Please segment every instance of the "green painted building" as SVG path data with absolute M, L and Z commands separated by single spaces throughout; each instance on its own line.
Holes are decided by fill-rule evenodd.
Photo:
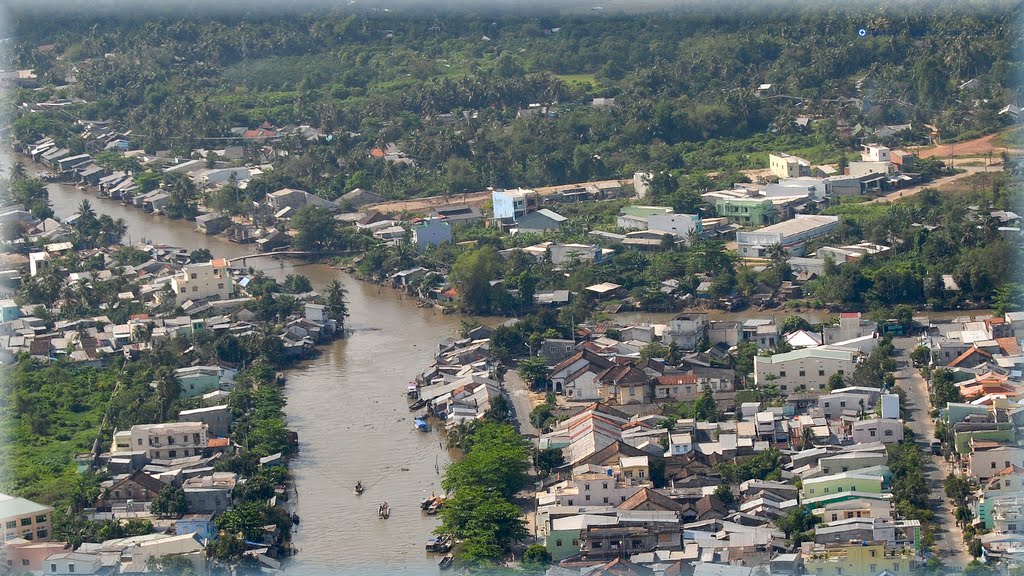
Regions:
M 727 218 L 729 222 L 739 224 L 745 227 L 758 227 L 770 225 L 776 223 L 778 214 L 771 199 L 760 197 L 745 197 L 714 197 L 714 205 L 717 216 Z

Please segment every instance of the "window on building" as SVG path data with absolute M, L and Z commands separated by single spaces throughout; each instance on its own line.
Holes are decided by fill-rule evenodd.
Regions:
M 996 468 L 996 464 L 995 462 L 991 462 L 990 465 L 991 465 L 991 469 L 995 469 Z
M 197 279 L 197 274 L 195 273 L 191 273 L 190 275 L 191 279 Z
M 36 523 L 45 523 L 47 520 L 47 516 L 45 515 L 37 515 L 35 519 Z
M 780 377 L 786 377 L 786 372 L 784 371 L 780 371 Z
M 198 291 L 198 287 L 197 286 L 193 286 L 192 289 L 193 292 L 197 292 Z
M 579 540 L 577 539 L 573 539 L 572 542 L 572 546 L 577 547 L 579 546 Z
M 830 403 L 827 401 L 824 402 L 824 407 L 826 408 L 830 407 Z
M 606 482 L 604 482 L 602 486 L 603 486 L 603 489 L 608 489 L 608 483 Z
M 175 440 L 173 436 L 168 436 L 167 441 L 168 445 L 172 445 L 175 444 Z
M 832 521 L 834 522 L 838 520 L 838 515 L 834 513 L 830 516 L 832 516 Z
M 604 504 L 608 504 L 609 502 L 609 497 L 603 497 L 603 502 Z
M 806 374 L 805 370 L 799 370 L 799 376 L 801 377 L 805 377 L 806 375 Z
M 869 431 L 871 437 L 875 437 L 876 435 L 876 430 L 873 429 Z
M 870 567 L 870 571 L 872 574 L 876 574 L 878 573 L 876 564 L 871 564 Z
M 891 430 L 886 430 L 885 429 L 884 434 L 886 437 L 890 437 L 893 436 L 893 431 Z
M 585 494 L 585 501 L 590 501 L 591 497 L 588 493 L 586 496 Z
M 224 284 L 222 283 L 218 283 L 217 287 L 219 288 L 217 289 L 222 289 L 224 288 Z
M 21 526 L 29 526 L 32 524 L 32 520 L 29 516 L 28 518 L 22 518 L 20 521 Z
M 573 506 L 574 504 L 574 500 L 570 499 L 568 501 L 568 506 Z
M 598 541 L 594 541 L 592 545 L 592 549 L 602 549 L 603 547 L 603 543 Z
M 840 403 L 840 407 L 846 407 L 846 401 L 841 401 Z
M 818 374 L 819 376 L 823 376 L 825 375 L 825 371 L 823 369 L 819 369 Z
M 6 524 L 6 529 L 13 529 L 17 528 L 17 522 L 15 521 L 8 521 Z
M 564 544 L 563 543 L 561 539 L 557 539 L 556 542 L 556 547 L 560 547 Z
M 635 549 L 641 549 L 643 546 L 642 540 L 637 539 L 633 539 L 635 540 L 632 540 L 632 548 Z
M 57 571 L 57 566 L 55 563 L 51 563 L 50 568 L 51 566 L 51 571 L 52 573 L 56 573 Z
M 169 453 L 169 457 L 171 458 L 175 458 L 177 455 L 177 451 L 175 450 L 170 450 Z
M 36 535 L 38 538 L 43 539 L 47 537 L 49 532 L 45 529 L 40 529 L 36 531 Z
M 140 447 L 143 443 L 143 441 L 140 437 L 137 442 L 137 443 Z
M 30 563 L 29 559 L 22 558 L 22 564 L 23 566 L 27 566 L 31 564 Z M 10 565 L 13 563 L 11 561 L 7 561 L 9 562 L 9 566 Z

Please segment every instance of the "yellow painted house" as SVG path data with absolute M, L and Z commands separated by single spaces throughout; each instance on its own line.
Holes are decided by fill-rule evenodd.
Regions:
M 821 544 L 810 542 L 803 543 L 801 551 L 804 565 L 804 573 L 810 576 L 877 576 L 884 571 L 899 575 L 910 575 L 917 569 L 917 556 L 912 548 L 887 548 L 884 541 L 866 541 L 854 544 Z

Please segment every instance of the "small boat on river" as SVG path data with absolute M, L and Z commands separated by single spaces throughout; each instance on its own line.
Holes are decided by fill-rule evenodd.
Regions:
M 435 498 L 431 505 L 426 509 L 427 515 L 435 515 L 444 506 L 445 498 Z
M 443 557 L 439 563 L 439 567 L 441 570 L 445 570 L 451 567 L 454 562 L 454 558 L 452 554 L 449 554 Z
M 364 488 L 360 481 L 357 481 L 357 483 L 354 489 L 354 493 L 357 495 L 361 495 L 364 491 Z
M 414 411 L 424 407 L 427 401 L 423 399 L 418 399 L 409 406 L 409 411 Z
M 426 552 L 437 553 L 445 553 L 451 550 L 454 541 L 450 538 L 435 537 L 427 541 L 425 546 Z
M 424 418 L 420 417 L 415 419 L 415 425 L 416 429 L 422 432 L 430 432 L 431 428 L 428 422 Z
M 378 517 L 381 519 L 387 519 L 390 514 L 390 508 L 387 502 L 383 502 L 379 507 L 378 512 Z

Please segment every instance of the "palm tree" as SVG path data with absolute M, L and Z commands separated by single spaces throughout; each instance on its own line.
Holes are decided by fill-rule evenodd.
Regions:
M 96 219 L 96 213 L 88 199 L 83 199 L 78 208 L 77 215 L 82 219 L 89 219 L 93 220 Z
M 15 181 L 27 179 L 27 172 L 22 164 L 17 162 L 11 167 L 10 176 L 10 180 Z
M 781 244 L 777 243 L 769 246 L 766 254 L 773 264 L 780 264 L 785 262 L 788 256 Z
M 338 322 L 341 330 L 343 331 L 345 319 L 349 315 L 346 301 L 347 291 L 339 281 L 335 279 L 328 284 L 326 294 L 326 310 L 329 316 L 335 318 Z
M 168 412 L 172 403 L 179 398 L 181 390 L 180 384 L 173 371 L 169 368 L 163 368 L 158 372 L 157 387 L 157 393 L 159 401 L 161 421 L 166 420 Z

